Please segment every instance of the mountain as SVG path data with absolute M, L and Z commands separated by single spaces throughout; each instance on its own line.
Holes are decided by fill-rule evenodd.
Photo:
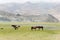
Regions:
M 0 21 L 6 21 L 11 22 L 12 21 L 25 22 L 58 22 L 60 21 L 53 16 L 49 14 L 45 14 L 35 15 L 23 15 L 10 13 L 8 12 L 0 11 Z
M 28 20 L 27 21 L 29 20 L 32 21 L 33 18 L 33 22 L 35 19 L 36 21 L 45 22 L 56 22 L 60 21 L 60 13 L 59 8 L 60 10 L 60 4 L 59 3 L 55 4 L 57 3 L 32 3 L 28 2 L 23 4 L 17 3 L 12 3 L 0 4 L 0 15 L 3 15 L 3 17 L 7 17 L 9 20 L 14 21 L 19 21 L 24 20 L 22 21 L 26 20 L 24 21 Z M 17 14 L 21 14 L 19 16 L 15 15 Z M 2 10 L 2 14 L 1 12 Z M 47 17 L 47 15 L 48 15 L 48 16 Z M 50 19 L 49 20 L 49 18 L 50 18 Z
M 23 16 L 24 20 L 22 21 L 25 21 L 32 22 L 30 21 L 35 22 L 58 22 L 60 21 L 53 16 L 49 14 L 41 14 L 39 15 L 35 15 Z

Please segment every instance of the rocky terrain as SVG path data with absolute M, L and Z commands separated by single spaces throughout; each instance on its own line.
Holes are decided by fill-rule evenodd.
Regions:
M 60 4 L 56 3 L 33 3 L 27 2 L 23 4 L 17 3 L 12 3 L 0 4 L 0 21 L 21 21 L 19 22 L 23 21 L 22 22 L 28 21 L 26 22 L 59 22 L 60 20 Z

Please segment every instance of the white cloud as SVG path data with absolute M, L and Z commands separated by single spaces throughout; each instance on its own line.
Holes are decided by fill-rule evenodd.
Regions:
M 4 3 L 15 2 L 23 3 L 28 1 L 33 2 L 60 2 L 60 0 L 0 0 L 0 3 Z
M 30 0 L 28 1 L 35 2 L 40 2 L 42 0 Z
M 4 3 L 15 2 L 23 3 L 28 1 L 30 0 L 0 0 L 0 3 Z
M 40 1 L 47 2 L 60 2 L 60 0 L 42 0 Z

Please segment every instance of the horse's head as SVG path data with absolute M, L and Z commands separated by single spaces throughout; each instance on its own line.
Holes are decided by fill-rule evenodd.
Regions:
M 18 27 L 20 27 L 19 24 Z

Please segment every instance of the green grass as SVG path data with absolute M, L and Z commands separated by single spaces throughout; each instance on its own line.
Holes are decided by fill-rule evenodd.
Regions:
M 4 28 L 5 29 L 0 29 L 0 40 L 59 40 L 60 38 L 59 39 L 60 35 L 60 30 L 48 30 L 48 29 L 47 27 L 48 27 L 53 26 L 60 27 L 60 23 L 48 23 L 42 22 L 44 23 L 38 22 L 0 22 L 0 28 Z M 30 29 L 31 27 L 32 26 L 35 25 L 41 25 L 48 26 L 46 27 L 46 29 L 42 30 L 44 31 L 40 30 L 35 30 L 37 31 L 33 30 L 33 31 Z M 21 26 L 18 30 L 14 30 L 14 28 L 10 26 L 13 24 L 21 25 Z

